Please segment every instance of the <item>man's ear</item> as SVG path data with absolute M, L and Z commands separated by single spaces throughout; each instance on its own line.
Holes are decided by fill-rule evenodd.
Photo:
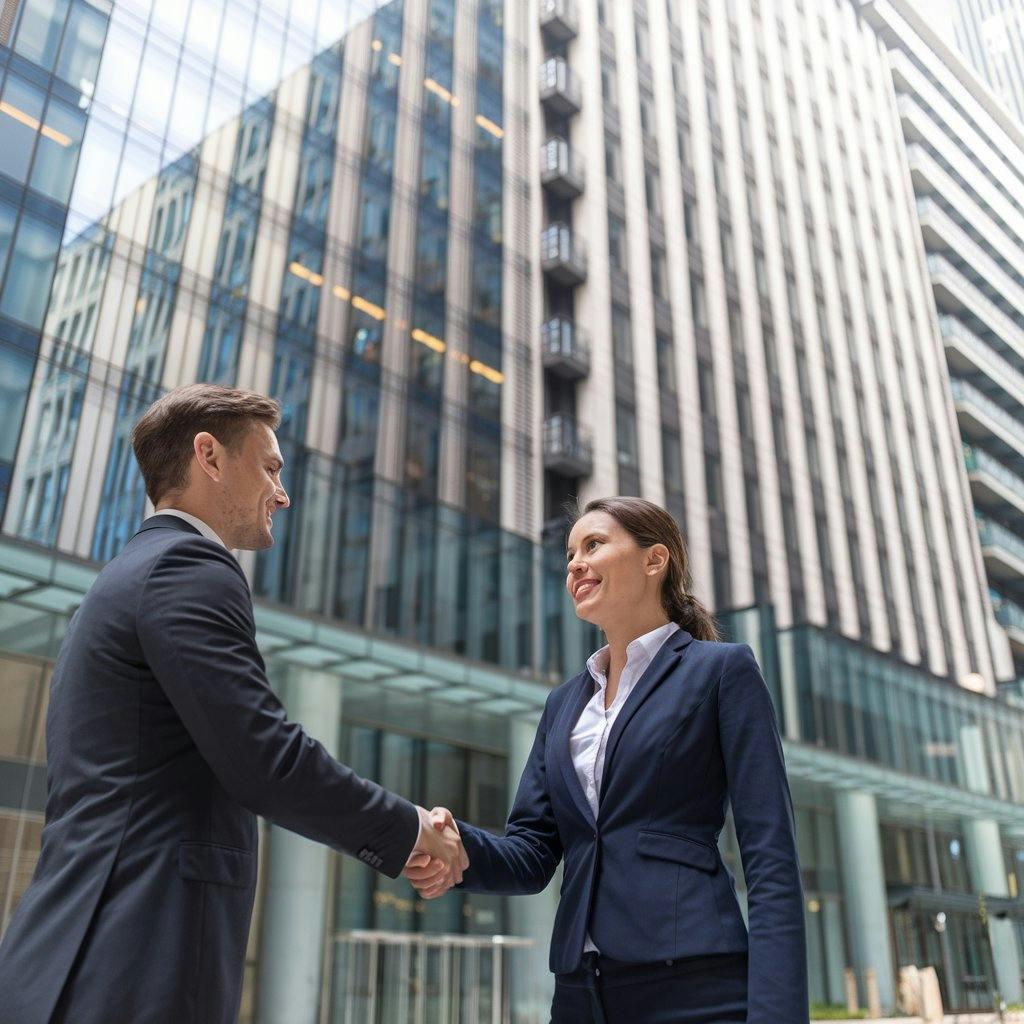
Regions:
M 223 448 L 212 434 L 204 431 L 196 434 L 193 440 L 194 459 L 200 470 L 208 476 L 211 480 L 219 482 L 222 472 Z

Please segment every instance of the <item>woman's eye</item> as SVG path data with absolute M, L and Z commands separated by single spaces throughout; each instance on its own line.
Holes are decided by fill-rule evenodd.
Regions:
M 587 546 L 588 550 L 593 548 L 598 542 L 595 540 L 589 540 Z

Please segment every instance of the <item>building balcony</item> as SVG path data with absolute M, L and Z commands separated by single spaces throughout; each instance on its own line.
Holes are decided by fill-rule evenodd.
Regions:
M 1024 656 L 1024 607 L 1006 597 L 994 589 L 990 589 L 990 595 L 996 620 L 1004 629 L 1010 641 L 1013 652 L 1017 657 Z
M 1024 407 L 1024 373 L 1018 370 L 991 345 L 977 336 L 955 317 L 943 314 L 938 319 L 948 365 L 954 375 L 982 374 L 999 385 L 1012 398 Z
M 581 90 L 578 78 L 562 57 L 553 57 L 546 60 L 539 69 L 539 99 L 551 113 L 565 117 L 578 113 L 581 108 Z
M 551 318 L 542 325 L 541 332 L 543 366 L 554 374 L 568 380 L 574 380 L 584 377 L 589 373 L 590 363 L 589 347 L 579 327 L 569 318 L 562 316 L 556 316 Z
M 578 15 L 574 0 L 540 0 L 539 9 L 539 22 L 542 33 L 548 41 L 557 44 L 562 44 L 576 37 L 578 33 Z
M 578 155 L 564 139 L 556 137 L 548 140 L 541 149 L 540 170 L 542 185 L 552 193 L 562 198 L 571 199 L 580 195 L 584 191 L 585 177 L 584 166 Z
M 994 509 L 1012 514 L 1024 515 L 1024 479 L 984 450 L 971 445 L 964 445 L 964 456 L 975 504 L 986 509 Z
M 587 277 L 587 261 L 585 249 L 569 225 L 559 222 L 550 225 L 543 230 L 541 238 L 541 260 L 542 270 L 555 282 L 571 286 L 581 284 Z
M 998 449 L 999 455 L 1011 461 L 1024 456 L 1024 422 L 973 385 L 965 381 L 954 378 L 950 382 L 962 435 L 968 441 L 982 441 L 987 448 Z
M 988 576 L 991 580 L 1006 581 L 1024 581 L 1024 539 L 1010 529 L 976 511 L 976 517 L 980 542 Z
M 964 311 L 983 324 L 1004 350 L 1016 352 L 1024 351 L 1024 328 L 1016 317 L 1008 315 L 1004 310 L 984 294 L 962 270 L 943 255 L 932 253 L 927 256 L 927 265 L 939 310 L 960 314 Z
M 543 456 L 545 468 L 571 478 L 576 478 L 589 475 L 592 470 L 593 459 L 591 442 L 573 416 L 565 414 L 557 414 L 548 418 L 544 423 L 543 436 Z

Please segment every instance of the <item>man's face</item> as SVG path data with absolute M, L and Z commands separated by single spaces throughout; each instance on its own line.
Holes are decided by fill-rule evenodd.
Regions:
M 244 550 L 261 550 L 273 546 L 272 516 L 278 509 L 287 508 L 291 502 L 281 482 L 283 460 L 274 431 L 265 423 L 257 422 L 235 449 L 227 451 L 222 482 L 223 520 L 226 525 L 224 540 L 228 547 Z

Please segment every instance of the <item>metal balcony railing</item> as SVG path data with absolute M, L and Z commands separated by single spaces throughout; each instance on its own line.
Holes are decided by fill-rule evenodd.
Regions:
M 571 227 L 564 223 L 559 222 L 550 225 L 543 230 L 541 238 L 541 262 L 543 271 L 556 281 L 563 284 L 572 285 L 581 283 L 586 279 L 587 263 L 585 248 Z
M 589 374 L 590 360 L 589 346 L 582 332 L 574 321 L 564 316 L 553 316 L 541 326 L 542 356 L 544 366 L 557 375 L 567 379 L 578 379 Z
M 547 140 L 541 150 L 540 169 L 542 184 L 552 192 L 564 198 L 574 198 L 583 192 L 585 181 L 584 165 L 577 154 L 563 138 L 555 137 Z
M 983 548 L 996 548 L 1007 554 L 1016 561 L 1024 564 L 1024 540 L 1010 529 L 980 513 L 976 512 L 975 516 L 977 521 L 980 541 Z
M 1011 436 L 1019 447 L 1024 451 L 1024 425 L 1020 420 L 974 386 L 966 381 L 951 379 L 951 385 L 954 401 L 973 408 L 999 426 L 1002 431 Z
M 568 116 L 579 112 L 581 108 L 581 90 L 578 78 L 562 57 L 553 57 L 546 60 L 539 68 L 539 99 L 550 111 L 561 116 Z
M 575 38 L 578 32 L 578 15 L 575 0 L 540 0 L 539 9 L 539 23 L 542 32 L 548 40 L 558 43 L 563 43 Z
M 544 423 L 543 438 L 543 455 L 546 468 L 573 478 L 589 475 L 592 470 L 592 444 L 574 418 L 567 414 L 557 414 L 548 418 Z
M 965 463 L 969 473 L 983 474 L 989 477 L 1017 496 L 1024 504 L 1024 478 L 1015 473 L 987 452 L 972 445 L 964 445 L 964 451 Z

